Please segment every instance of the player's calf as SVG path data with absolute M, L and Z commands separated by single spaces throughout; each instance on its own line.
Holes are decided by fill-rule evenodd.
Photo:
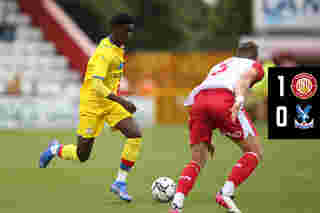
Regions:
M 176 193 L 173 200 L 171 204 L 171 210 L 169 210 L 173 213 L 179 213 L 182 211 L 184 199 L 189 193 L 192 189 L 200 172 L 201 168 L 205 167 L 206 163 L 208 159 L 209 153 L 208 143 L 204 143 L 195 144 L 191 145 L 192 159 L 185 167 L 182 172 L 179 179 L 177 188 Z
M 84 162 L 88 160 L 90 157 L 90 156 L 95 139 L 93 138 L 84 138 L 80 136 L 78 137 L 77 154 L 80 162 Z
M 110 190 L 119 196 L 123 200 L 127 201 L 131 201 L 132 197 L 128 195 L 127 188 L 127 177 L 129 173 L 135 164 L 136 160 L 138 159 L 141 148 L 142 136 L 141 132 L 137 124 L 133 118 L 130 117 L 120 121 L 115 127 L 115 128 L 120 130 L 123 135 L 127 137 L 127 140 L 124 146 L 121 156 L 120 169 L 119 167 L 118 175 L 114 183 L 111 185 Z
M 179 178 L 177 187 L 176 192 L 176 193 L 171 204 L 171 210 L 169 210 L 173 213 L 178 213 L 182 212 L 184 200 L 186 196 L 187 197 L 189 193 L 192 189 L 200 172 L 201 168 L 200 164 L 198 162 L 194 161 L 190 161 L 184 168 Z
M 240 158 L 232 169 L 229 175 L 227 180 L 221 190 L 216 196 L 216 200 L 218 204 L 226 208 L 230 209 L 234 208 L 235 210 L 231 212 L 239 212 L 231 198 L 234 194 L 236 188 L 247 179 L 253 172 L 256 168 L 259 162 L 262 158 L 262 147 L 259 142 L 259 138 L 256 136 L 249 136 L 248 138 L 242 141 L 237 143 L 240 147 L 244 153 L 242 157 Z
M 236 188 L 248 178 L 253 172 L 257 166 L 259 161 L 258 156 L 256 153 L 252 152 L 246 152 L 237 162 L 233 168 L 232 169 L 230 174 L 229 175 L 227 180 L 224 185 L 222 189 L 222 194 L 226 196 L 232 196 L 234 193 Z

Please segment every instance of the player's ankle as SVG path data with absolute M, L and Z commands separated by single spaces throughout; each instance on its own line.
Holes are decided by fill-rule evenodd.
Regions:
M 183 207 L 183 203 L 185 198 L 185 195 L 181 192 L 177 192 L 174 197 L 172 203 L 175 203 L 173 204 L 177 205 L 178 208 L 182 208 Z
M 116 182 L 127 182 L 128 171 L 127 171 L 120 169 L 119 168 L 117 179 L 116 177 Z
M 62 152 L 64 145 L 62 144 L 61 143 L 57 151 L 56 156 L 60 158 L 63 158 L 62 153 Z
M 221 190 L 222 195 L 227 196 L 233 196 L 235 189 L 235 185 L 232 181 L 228 180 L 228 182 L 227 180 Z
M 57 156 L 60 150 L 61 146 L 60 144 L 56 144 L 58 145 L 51 146 L 50 149 L 51 153 L 55 156 Z

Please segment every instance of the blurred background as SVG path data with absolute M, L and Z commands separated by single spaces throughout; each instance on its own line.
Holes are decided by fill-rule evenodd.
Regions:
M 244 1 L 226 0 L 204 0 L 198 1 L 176 0 L 134 0 L 111 0 L 107 1 L 97 0 L 88 1 L 84 0 L 0 0 L 0 90 L 1 96 L 0 103 L 0 127 L 9 128 L 58 127 L 75 127 L 77 123 L 77 108 L 79 92 L 87 61 L 100 40 L 110 33 L 109 19 L 118 12 L 126 12 L 138 18 L 137 31 L 127 47 L 126 75 L 121 84 L 121 93 L 133 99 L 141 109 L 137 114 L 137 118 L 142 125 L 149 126 L 155 123 L 166 124 L 180 124 L 186 122 L 186 112 L 182 105 L 184 98 L 193 87 L 203 80 L 211 66 L 232 55 L 239 42 L 247 40 L 255 40 L 260 46 L 260 61 L 264 63 L 266 73 L 268 67 L 277 65 L 294 66 L 298 64 L 311 65 L 319 63 L 320 41 L 318 37 L 320 25 L 317 21 L 319 14 L 319 1 L 313 0 L 296 1 L 290 0 L 248 0 Z M 252 92 L 252 97 L 247 105 L 254 119 L 265 121 L 267 117 L 266 106 L 267 102 L 266 77 Z
M 247 40 L 255 40 L 260 46 L 260 60 L 265 66 L 265 72 L 270 66 L 283 65 L 281 66 L 313 65 L 318 63 L 320 52 L 320 40 L 318 36 L 320 24 L 316 21 L 319 17 L 320 3 L 316 0 L 255 0 L 238 1 L 232 0 L 204 0 L 198 1 L 176 0 L 134 0 L 111 0 L 107 1 L 97 0 L 88 1 L 84 0 L 0 0 L 0 90 L 1 94 L 0 105 L 0 127 L 9 128 L 58 127 L 75 127 L 77 120 L 77 107 L 79 92 L 87 61 L 100 40 L 110 33 L 109 19 L 118 12 L 126 12 L 138 18 L 137 30 L 127 49 L 126 75 L 121 84 L 121 93 L 133 99 L 141 109 L 137 114 L 137 118 L 142 125 L 149 126 L 155 123 L 166 124 L 180 124 L 186 122 L 186 112 L 182 105 L 184 98 L 193 87 L 203 80 L 211 66 L 232 55 L 239 42 Z M 266 106 L 267 102 L 266 77 L 252 92 L 252 97 L 247 105 L 254 119 L 265 121 L 267 117 Z

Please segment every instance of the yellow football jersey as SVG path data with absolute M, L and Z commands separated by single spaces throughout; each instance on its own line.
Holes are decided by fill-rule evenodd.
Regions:
M 124 49 L 119 47 L 113 43 L 109 37 L 107 37 L 101 41 L 94 53 L 92 57 L 90 58 L 88 63 L 84 81 L 80 91 L 80 104 L 97 104 L 102 105 L 108 104 L 109 100 L 103 97 L 99 97 L 93 89 L 89 85 L 88 81 L 93 78 L 97 78 L 102 79 L 104 84 L 109 90 L 115 94 L 117 94 L 117 92 L 121 78 L 123 74 L 123 69 L 125 61 L 124 58 Z

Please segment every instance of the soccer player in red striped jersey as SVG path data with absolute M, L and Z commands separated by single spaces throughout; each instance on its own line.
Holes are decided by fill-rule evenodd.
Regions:
M 216 195 L 216 202 L 225 208 L 230 212 L 237 213 L 241 213 L 233 198 L 235 190 L 250 176 L 257 166 L 262 157 L 262 148 L 259 137 L 255 128 L 244 108 L 244 104 L 247 94 L 248 89 L 257 82 L 263 79 L 264 73 L 262 66 L 256 61 L 258 57 L 258 46 L 253 42 L 248 42 L 240 45 L 237 51 L 236 57 L 229 58 L 212 68 L 206 79 L 198 86 L 194 89 L 186 100 L 184 105 L 190 107 L 189 116 L 190 145 L 192 154 L 191 161 L 184 168 L 179 179 L 178 184 L 174 198 L 171 204 L 170 213 L 178 213 L 182 212 L 184 199 L 192 189 L 201 170 L 205 166 L 210 153 L 213 156 L 215 150 L 214 146 L 211 142 L 212 130 L 220 129 L 221 133 L 229 137 L 241 148 L 243 155 L 233 167 L 223 187 Z

